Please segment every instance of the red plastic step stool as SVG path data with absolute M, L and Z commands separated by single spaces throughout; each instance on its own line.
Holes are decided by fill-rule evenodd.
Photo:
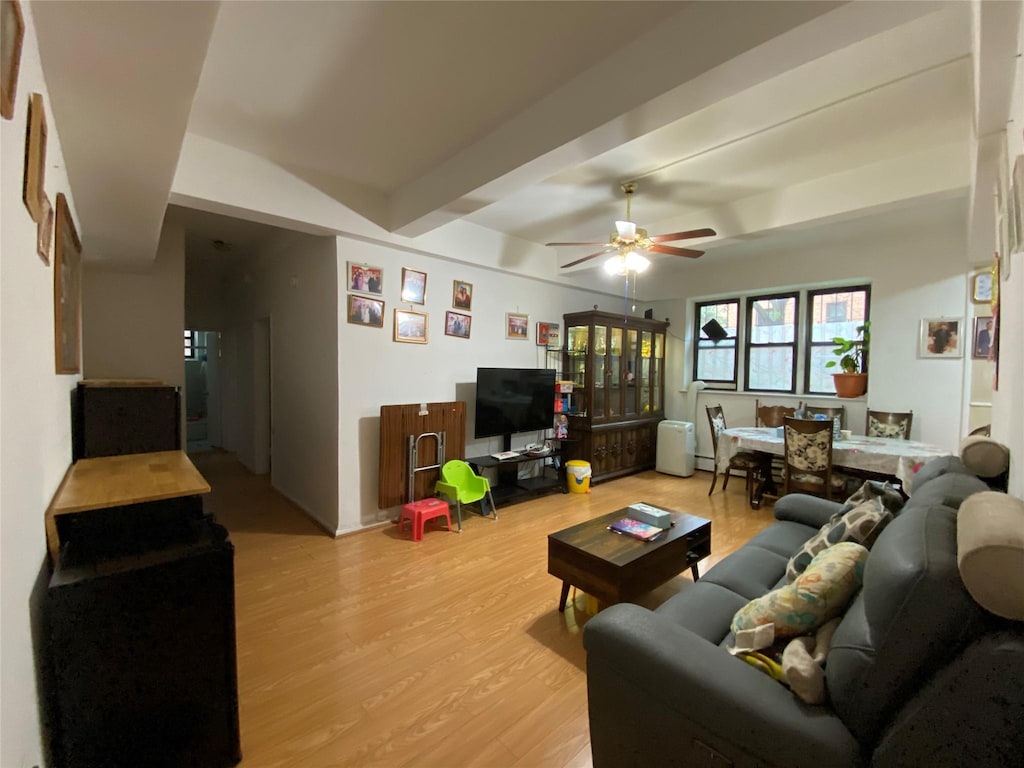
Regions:
M 422 541 L 425 522 L 431 519 L 441 517 L 446 518 L 449 532 L 451 529 L 451 521 L 448 501 L 438 498 L 426 498 L 403 505 L 400 520 L 400 531 L 404 530 L 404 524 L 407 519 L 411 521 L 413 541 Z

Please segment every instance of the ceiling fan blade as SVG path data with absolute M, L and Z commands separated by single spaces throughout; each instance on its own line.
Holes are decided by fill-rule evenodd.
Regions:
M 654 244 L 647 249 L 652 252 L 661 253 L 692 258 L 696 258 L 702 255 L 704 251 Z
M 617 247 L 611 246 L 566 264 L 562 265 L 561 268 L 569 268 L 585 262 L 596 257 L 606 254 L 613 251 L 617 250 Z
M 648 239 L 655 243 L 685 239 L 713 236 L 717 234 L 716 231 L 710 228 L 702 228 L 688 231 L 652 236 Z
M 604 242 L 551 242 L 544 245 L 549 246 L 611 246 L 611 244 Z

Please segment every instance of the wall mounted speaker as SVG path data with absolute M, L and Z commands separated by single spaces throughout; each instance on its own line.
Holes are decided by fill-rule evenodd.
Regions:
M 706 324 L 702 326 L 702 330 L 707 336 L 709 338 L 715 342 L 718 342 L 728 338 L 728 333 L 715 319 L 711 319 Z

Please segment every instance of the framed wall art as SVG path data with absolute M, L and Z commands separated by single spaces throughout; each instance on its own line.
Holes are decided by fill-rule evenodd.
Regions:
M 551 349 L 559 349 L 560 345 L 560 325 L 556 323 L 544 322 L 538 322 L 536 328 L 536 344 Z
M 506 339 L 528 340 L 528 336 L 529 316 L 524 314 L 512 313 L 506 313 Z
M 399 342 L 428 344 L 427 313 L 396 309 L 394 313 L 394 341 Z
M 55 220 L 54 275 L 54 318 L 56 365 L 56 374 L 72 374 L 80 372 L 81 326 L 81 243 L 73 221 L 66 197 L 60 192 L 57 196 Z
M 450 311 L 446 311 L 445 324 L 445 335 L 466 339 L 470 339 L 472 317 L 466 314 Z
M 974 320 L 974 330 L 972 348 L 972 359 L 988 359 L 992 346 L 994 330 L 994 321 L 993 316 L 977 316 Z
M 453 281 L 453 301 L 452 306 L 456 309 L 471 310 L 472 302 L 472 294 L 473 288 L 472 284 L 462 281 Z
M 29 104 L 28 131 L 26 139 L 26 163 L 24 171 L 23 200 L 34 222 L 38 222 L 42 213 L 42 202 L 44 195 L 45 170 L 47 135 L 47 128 L 42 96 L 37 93 L 32 93 Z
M 18 0 L 0 0 L 0 71 L 3 75 L 0 79 L 0 115 L 9 121 L 14 115 L 18 77 L 24 32 L 24 21 Z
M 971 278 L 971 293 L 970 298 L 973 303 L 990 303 L 992 299 L 993 285 L 991 269 L 973 274 Z
M 382 269 L 379 267 L 351 262 L 347 262 L 347 283 L 349 291 L 373 295 L 383 295 L 382 274 Z
M 347 298 L 347 315 L 349 323 L 374 327 L 383 327 L 384 308 L 386 303 L 382 300 L 349 294 Z
M 48 197 L 44 195 L 43 200 L 43 206 L 40 218 L 37 224 L 37 254 L 47 267 L 50 263 L 50 256 L 52 240 L 52 235 L 54 227 L 54 211 Z
M 402 272 L 401 301 L 416 304 L 425 304 L 426 273 L 408 268 L 403 268 Z
M 963 357 L 962 346 L 962 338 L 963 318 L 926 318 L 921 321 L 919 343 L 919 357 L 926 358 L 959 358 Z

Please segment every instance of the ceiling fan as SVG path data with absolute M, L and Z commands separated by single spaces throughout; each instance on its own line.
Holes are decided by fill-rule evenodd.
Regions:
M 566 264 L 562 268 L 572 267 L 602 255 L 618 251 L 618 256 L 611 258 L 606 266 L 610 272 L 621 274 L 628 270 L 643 271 L 649 265 L 649 261 L 637 252 L 643 251 L 695 258 L 701 256 L 705 251 L 677 247 L 661 244 L 666 242 L 717 235 L 714 229 L 708 228 L 659 235 L 649 236 L 646 229 L 637 227 L 630 219 L 630 209 L 631 197 L 637 190 L 637 182 L 628 182 L 620 185 L 626 196 L 626 221 L 616 221 L 616 231 L 611 234 L 607 242 L 555 242 L 545 244 L 549 246 L 601 246 L 601 250 Z

